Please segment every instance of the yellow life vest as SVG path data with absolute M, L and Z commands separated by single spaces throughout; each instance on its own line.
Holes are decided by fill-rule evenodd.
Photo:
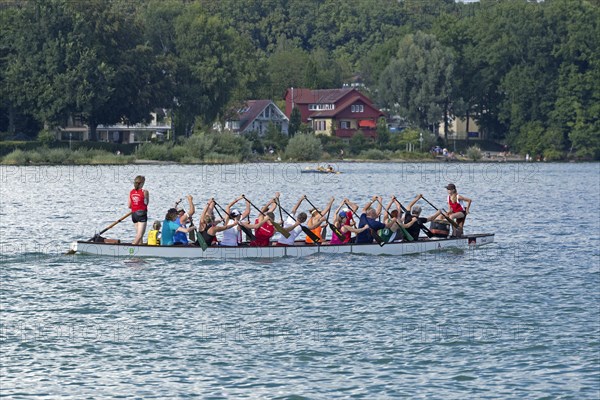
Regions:
M 158 237 L 159 233 L 159 231 L 157 230 L 150 230 L 148 234 L 148 245 L 152 245 L 155 246 L 160 245 L 160 238 Z

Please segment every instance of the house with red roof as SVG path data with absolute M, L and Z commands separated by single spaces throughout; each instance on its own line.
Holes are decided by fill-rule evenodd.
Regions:
M 289 119 L 273 101 L 269 100 L 248 100 L 228 118 L 225 124 L 225 129 L 237 133 L 243 134 L 252 132 L 256 132 L 261 136 L 266 134 L 269 124 L 272 123 L 281 129 L 281 132 L 287 135 L 289 126 Z
M 385 115 L 378 109 L 369 98 L 353 87 L 337 89 L 323 89 L 315 90 L 300 88 L 291 88 L 286 90 L 285 97 L 286 104 L 285 115 L 290 118 L 294 106 L 300 110 L 302 122 L 310 124 L 316 134 L 332 135 L 342 138 L 350 138 L 359 130 L 363 132 L 366 137 L 376 138 L 376 132 L 377 120 Z

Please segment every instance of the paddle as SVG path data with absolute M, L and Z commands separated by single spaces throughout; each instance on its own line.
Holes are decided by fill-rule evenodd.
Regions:
M 454 228 L 459 229 L 459 225 L 454 221 L 448 217 L 447 217 L 445 213 L 442 212 L 424 197 L 422 195 L 421 198 L 437 211 L 441 213 L 441 214 Z
M 289 238 L 290 234 L 287 230 L 284 229 L 281 225 L 274 221 L 270 221 L 276 230 L 284 236 L 284 237 Z M 261 215 L 265 216 L 267 215 L 258 208 L 248 199 L 243 195 L 242 196 L 243 198 L 248 201 L 251 206 L 258 211 Z
M 414 241 L 414 239 L 412 235 L 396 220 L 395 222 L 398 226 L 402 232 L 405 238 L 409 241 Z M 391 219 L 391 215 L 386 208 L 383 208 L 386 213 L 389 219 L 390 217 Z M 383 207 L 383 204 L 377 198 L 377 200 L 382 206 Z
M 110 229 L 116 225 L 121 222 L 132 214 L 132 210 L 125 215 L 107 227 L 97 234 L 96 234 L 91 238 L 87 241 L 89 242 L 92 242 L 102 234 Z
M 306 235 L 310 237 L 311 240 L 315 243 L 319 245 L 321 244 L 321 238 L 309 229 L 301 224 L 300 225 L 300 226 L 302 230 Z M 280 209 L 296 222 L 296 219 L 287 211 L 280 205 L 279 201 L 278 200 L 278 205 Z
M 329 208 L 329 211 L 327 215 L 326 222 L 332 231 L 338 238 L 342 242 L 345 238 L 343 234 L 334 224 L 329 221 L 330 211 L 331 213 L 331 208 Z M 314 205 L 308 198 L 306 198 L 307 201 L 322 217 L 323 215 Z M 327 226 L 323 228 L 322 238 L 326 238 L 326 230 Z
M 255 240 L 255 236 L 254 235 L 249 228 L 246 227 L 238 223 L 238 225 L 240 228 L 246 235 L 249 241 Z M 215 206 L 219 207 L 225 214 L 226 212 L 226 210 L 222 207 L 213 199 Z M 219 212 L 219 214 L 221 218 L 221 214 Z
M 369 223 L 367 218 L 366 217 L 366 222 L 369 227 L 369 232 L 370 230 L 371 235 L 378 244 L 382 247 L 384 246 L 386 242 L 379 236 L 375 229 L 373 229 Z M 344 203 L 350 210 L 351 208 L 345 201 Z
M 417 223 L 422 231 L 430 238 L 434 236 L 432 232 L 417 218 Z M 401 209 L 404 213 L 408 214 L 409 212 L 395 196 L 394 195 L 393 199 L 399 202 L 397 203 L 400 204 Z

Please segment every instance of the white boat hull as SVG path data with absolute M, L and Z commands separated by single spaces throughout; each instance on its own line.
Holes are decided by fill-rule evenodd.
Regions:
M 301 242 L 294 246 L 284 247 L 277 246 L 259 247 L 240 246 L 236 247 L 212 246 L 203 251 L 200 247 L 184 246 L 159 246 L 135 245 L 124 243 L 116 244 L 76 241 L 71 244 L 71 253 L 88 254 L 101 256 L 122 257 L 153 257 L 176 258 L 225 259 L 300 257 L 316 254 L 337 254 L 346 253 L 376 255 L 402 255 L 415 254 L 452 248 L 466 249 L 491 243 L 494 241 L 494 234 L 477 234 L 464 237 L 432 240 L 420 240 L 416 242 L 398 242 L 388 243 L 383 246 L 377 244 L 313 245 L 306 245 Z

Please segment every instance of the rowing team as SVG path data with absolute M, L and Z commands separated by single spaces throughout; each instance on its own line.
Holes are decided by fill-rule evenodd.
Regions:
M 462 197 L 453 199 L 449 194 L 449 212 L 438 210 L 427 218 L 420 217 L 422 208 L 416 204 L 421 199 L 427 200 L 419 193 L 406 210 L 394 195 L 384 209 L 382 196 L 373 196 L 363 207 L 357 222 L 355 218 L 359 206 L 345 197 L 334 213 L 333 222 L 328 221 L 334 200 L 333 196 L 322 210 L 316 207 L 303 195 L 289 212 L 281 206 L 279 199 L 281 194 L 277 193 L 260 210 L 242 194 L 223 208 L 213 199 L 209 200 L 202 212 L 199 225 L 195 226 L 192 220 L 195 209 L 192 196 L 187 196 L 189 207 L 188 211 L 176 207 L 169 209 L 162 224 L 156 220 L 148 237 L 148 245 L 199 245 L 205 248 L 212 245 L 229 246 L 247 245 L 260 247 L 272 245 L 271 238 L 278 232 L 274 242 L 275 246 L 293 246 L 298 235 L 304 231 L 307 244 L 320 244 L 326 241 L 326 229 L 330 228 L 332 232 L 329 244 L 360 243 L 371 243 L 376 242 L 381 245 L 388 242 L 418 240 L 421 231 L 431 238 L 432 233 L 423 223 L 440 219 L 447 220 L 455 228 L 453 236 L 461 236 L 464 221 L 472 200 Z M 305 200 L 312 206 L 309 214 L 297 211 Z M 251 207 L 255 208 L 259 214 L 252 224 L 250 220 Z M 241 212 L 235 207 L 241 200 L 245 201 L 245 209 Z M 275 212 L 279 213 L 280 221 L 276 222 Z M 243 232 L 248 240 L 243 241 Z M 451 183 L 447 188 L 455 187 Z M 284 222 L 283 213 L 287 216 Z M 220 240 L 216 240 L 219 233 Z

